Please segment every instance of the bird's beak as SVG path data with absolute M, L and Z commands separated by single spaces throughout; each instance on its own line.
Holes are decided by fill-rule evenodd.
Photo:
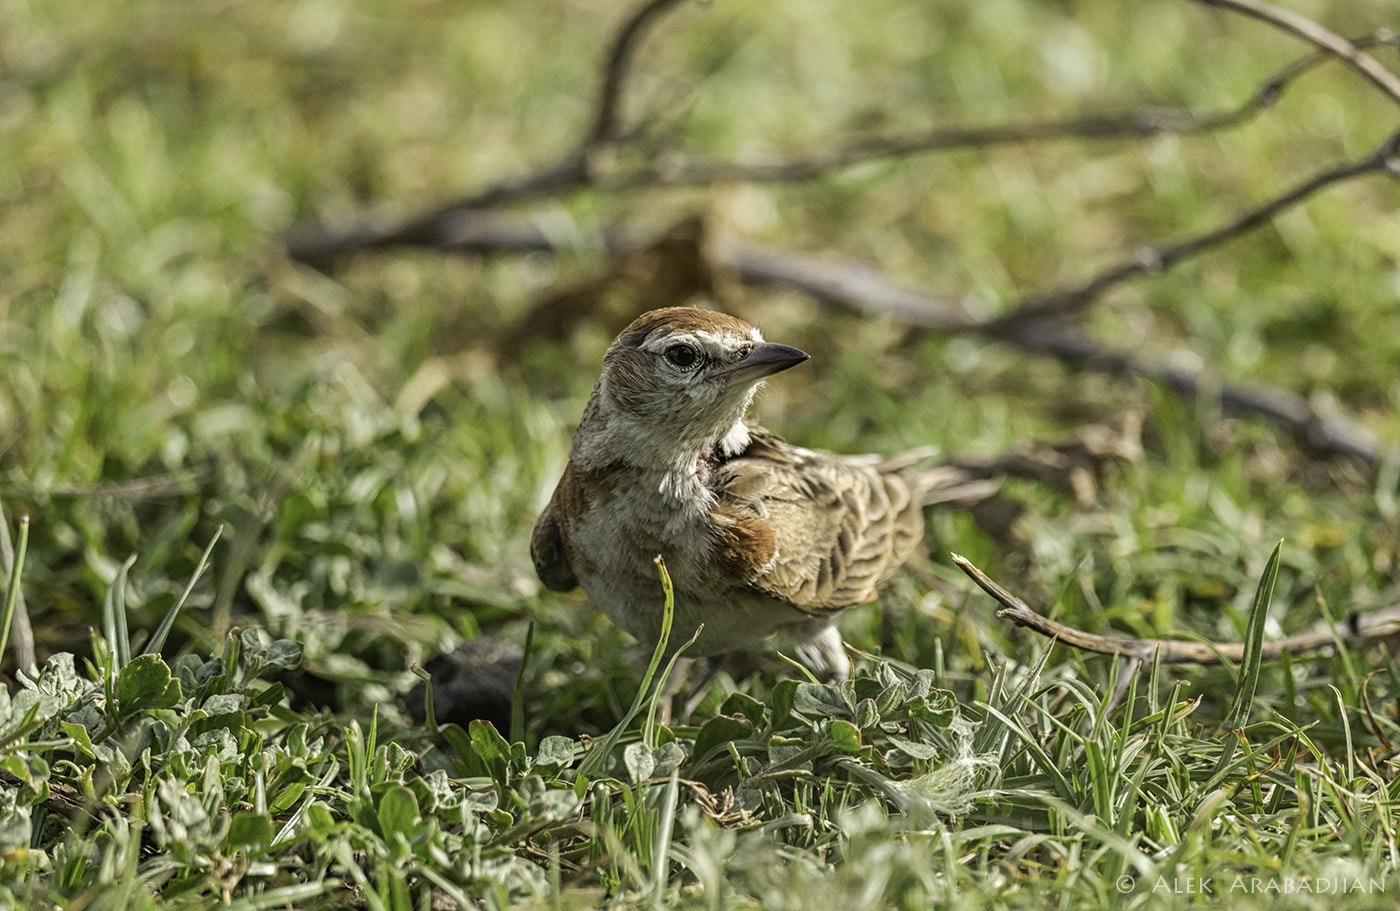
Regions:
M 717 378 L 722 378 L 725 383 L 732 385 L 753 383 L 763 378 L 797 365 L 808 359 L 810 355 L 794 347 L 768 342 L 761 342 L 754 345 L 745 357 L 727 366 L 716 374 Z

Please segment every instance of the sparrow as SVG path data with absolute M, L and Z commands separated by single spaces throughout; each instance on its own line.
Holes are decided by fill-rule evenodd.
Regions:
M 644 312 L 612 342 L 571 444 L 566 468 L 532 533 L 531 555 L 543 585 L 561 593 L 579 586 L 615 624 L 653 648 L 663 629 L 664 596 L 655 561 L 660 556 L 674 586 L 674 618 L 669 651 L 700 631 L 687 656 L 718 656 L 781 634 L 808 669 L 831 680 L 848 678 L 851 667 L 834 619 L 844 609 L 872 601 L 919 543 L 924 529 L 923 506 L 958 498 L 964 490 L 940 469 L 912 470 L 909 459 L 835 455 L 796 446 L 745 417 L 757 389 L 765 379 L 810 359 L 801 349 L 765 341 L 758 329 L 740 319 L 714 311 L 675 307 Z

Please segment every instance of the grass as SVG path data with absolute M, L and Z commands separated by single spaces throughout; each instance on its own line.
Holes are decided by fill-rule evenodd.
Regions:
M 977 340 L 935 338 L 814 304 L 782 289 L 747 289 L 729 302 L 775 338 L 814 353 L 804 376 L 772 382 L 757 405 L 764 422 L 800 443 L 853 453 L 932 445 L 982 455 L 1129 412 L 1144 418 L 1144 458 L 1105 473 L 1088 505 L 1027 481 L 1006 487 L 1021 515 L 1004 533 L 950 509 L 929 516 L 928 549 L 874 606 L 843 616 L 846 639 L 867 654 L 847 684 L 816 684 L 771 656 L 744 680 L 721 675 L 693 717 L 662 725 L 656 705 L 670 669 L 643 656 L 580 597 L 542 592 L 528 560 L 528 532 L 561 467 L 569 437 L 614 326 L 601 320 L 505 354 L 500 346 L 538 299 L 598 273 L 596 256 L 470 258 L 398 253 L 360 257 L 324 275 L 287 262 L 277 251 L 292 225 L 379 205 L 407 214 L 552 159 L 587 123 L 590 79 L 621 9 L 582 2 L 504 4 L 53 2 L 0 4 L 0 504 L 16 553 L 4 610 L 22 588 L 40 658 L 0 689 L 0 907 L 586 907 L 1071 906 L 1392 907 L 1397 883 L 1396 743 L 1400 677 L 1382 646 L 1231 667 L 1146 667 L 1112 703 L 1123 665 L 1010 630 L 946 556 L 956 550 L 1057 619 L 1094 632 L 1253 643 L 1396 602 L 1400 554 L 1396 478 L 1310 457 L 1276 430 L 1141 383 L 1084 373 Z M 673 124 L 688 150 L 719 157 L 799 155 L 839 136 L 1163 104 L 1228 108 L 1304 49 L 1261 25 L 1185 3 L 877 3 L 686 4 L 644 45 L 632 110 L 685 111 Z M 1258 121 L 1219 135 L 998 148 L 861 166 L 804 184 L 620 194 L 579 192 L 540 205 L 553 226 L 581 237 L 608 220 L 658 230 L 694 211 L 756 244 L 854 255 L 912 285 L 975 298 L 991 312 L 1027 292 L 1077 281 L 1147 243 L 1202 231 L 1325 166 L 1372 149 L 1395 124 L 1394 109 L 1342 66 L 1313 72 Z M 1279 384 L 1398 442 L 1395 183 L 1377 176 L 1329 190 L 1257 232 L 1168 273 L 1120 287 L 1084 320 L 1101 339 L 1205 362 L 1235 380 Z M 399 702 L 427 658 L 480 634 L 523 645 L 533 627 L 517 729 L 414 725 Z M 1394 25 L 1387 4 L 1314 2 L 1297 7 L 1343 35 Z

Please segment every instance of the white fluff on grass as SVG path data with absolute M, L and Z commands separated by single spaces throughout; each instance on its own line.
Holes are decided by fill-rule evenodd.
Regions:
M 965 815 L 973 809 L 975 797 L 984 795 L 999 783 L 1001 770 L 996 753 L 973 754 L 973 742 L 976 725 L 958 716 L 948 727 L 954 741 L 952 754 L 943 765 L 919 777 L 905 781 L 894 781 L 853 763 L 846 764 L 859 777 L 883 791 L 905 815 L 920 816 L 930 813 L 945 817 Z

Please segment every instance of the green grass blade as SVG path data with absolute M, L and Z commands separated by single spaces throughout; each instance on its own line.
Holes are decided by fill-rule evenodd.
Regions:
M 3 626 L 0 626 L 0 661 L 6 650 L 18 598 L 20 581 L 27 550 L 30 520 L 28 515 L 23 515 L 20 520 L 18 538 L 12 569 L 7 587 L 4 609 Z
M 1232 728 L 1241 728 L 1247 723 L 1254 699 L 1262 665 L 1262 650 L 1265 625 L 1277 578 L 1282 546 L 1282 540 L 1275 547 L 1266 565 L 1255 594 L 1246 629 L 1243 660 L 1240 666 L 1236 694 L 1228 716 L 1228 725 Z
M 209 559 L 213 549 L 222 534 L 223 526 L 220 525 L 204 550 L 194 571 L 180 596 L 169 610 L 145 647 L 143 653 L 158 654 L 163 647 L 177 615 L 187 600 L 198 581 L 209 567 Z
M 532 620 L 527 629 L 520 667 L 513 685 L 509 734 L 510 743 L 523 742 L 525 731 L 524 684 L 534 641 L 535 625 Z
M 591 749 L 579 766 L 578 775 L 590 774 L 604 758 L 612 753 L 627 727 L 640 711 L 647 699 L 651 689 L 651 684 L 666 652 L 674 618 L 674 589 L 663 560 L 659 555 L 656 559 L 665 598 L 662 628 L 650 661 L 630 708 L 611 731 L 601 747 Z
M 655 719 L 661 695 L 666 690 L 667 684 L 681 655 L 698 639 L 704 628 L 702 623 L 694 634 L 673 653 L 665 668 L 659 676 L 651 690 L 651 695 L 647 702 L 647 717 L 643 727 L 644 742 L 650 747 L 657 747 L 655 732 Z
M 425 716 L 424 723 L 427 730 L 434 736 L 438 735 L 440 728 L 436 720 L 433 682 L 430 674 L 423 668 L 415 664 L 410 669 L 411 673 L 424 684 L 424 708 Z
M 669 777 L 664 795 L 652 858 L 653 868 L 653 880 L 652 907 L 660 909 L 665 907 L 665 896 L 670 866 L 669 862 L 678 794 L 679 769 L 673 769 Z
M 115 660 L 115 668 L 119 669 L 126 666 L 131 660 L 131 651 L 126 618 L 125 587 L 129 570 L 137 558 L 133 553 L 120 567 L 104 598 L 103 611 L 103 630 Z

